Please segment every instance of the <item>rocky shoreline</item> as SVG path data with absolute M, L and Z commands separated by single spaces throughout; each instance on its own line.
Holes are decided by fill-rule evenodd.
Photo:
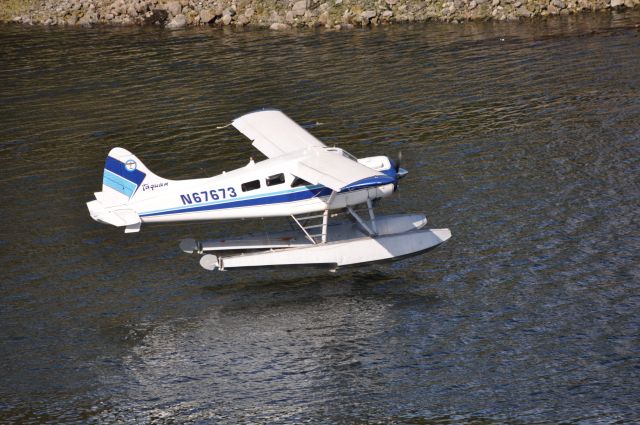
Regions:
M 158 25 L 173 29 L 191 26 L 251 26 L 281 30 L 322 27 L 332 29 L 346 29 L 356 27 L 435 20 L 456 23 L 473 20 L 515 20 L 592 11 L 640 7 L 640 0 L 428 0 L 424 1 L 406 0 L 35 0 L 30 4 L 20 4 L 12 8 L 8 0 L 1 0 L 0 5 L 0 20 L 22 24 L 59 25 Z

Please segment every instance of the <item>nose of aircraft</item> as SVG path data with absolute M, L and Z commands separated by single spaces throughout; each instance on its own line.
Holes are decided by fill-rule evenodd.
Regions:
M 393 169 L 395 182 L 394 183 L 394 192 L 398 189 L 399 180 L 406 176 L 409 172 L 405 169 L 400 167 L 402 159 L 402 155 L 401 150 L 398 154 L 397 160 L 393 160 L 389 159 L 391 164 L 391 168 Z

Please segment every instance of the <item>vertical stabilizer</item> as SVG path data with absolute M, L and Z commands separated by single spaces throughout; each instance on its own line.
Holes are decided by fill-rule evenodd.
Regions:
M 137 232 L 140 228 L 141 221 L 134 207 L 130 204 L 135 200 L 152 195 L 152 190 L 144 190 L 168 184 L 168 180 L 159 177 L 153 173 L 133 154 L 123 148 L 114 148 L 109 153 L 105 161 L 103 175 L 102 192 L 95 193 L 96 199 L 87 204 L 93 219 L 100 222 L 111 224 L 115 226 L 126 226 L 125 232 Z
M 103 177 L 102 196 L 106 204 L 111 205 L 123 204 L 126 203 L 137 194 L 145 180 L 150 177 L 154 177 L 154 181 L 160 179 L 149 171 L 143 163 L 134 155 L 125 149 L 119 148 L 114 148 L 109 153 L 105 161 Z

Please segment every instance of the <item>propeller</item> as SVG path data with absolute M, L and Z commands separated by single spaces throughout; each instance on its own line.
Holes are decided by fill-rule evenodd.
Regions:
M 395 170 L 396 176 L 395 174 L 396 179 L 394 185 L 394 192 L 398 190 L 398 185 L 400 178 L 404 177 L 406 173 L 405 169 L 403 174 L 400 173 L 400 170 L 402 170 L 400 166 L 402 161 L 402 151 L 398 151 L 398 154 L 394 166 L 395 164 Z
M 399 172 L 402 159 L 402 151 L 398 151 L 397 159 L 395 162 L 395 170 L 396 174 Z

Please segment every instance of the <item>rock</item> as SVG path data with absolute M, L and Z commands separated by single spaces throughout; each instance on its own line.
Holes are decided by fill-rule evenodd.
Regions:
M 547 8 L 548 13 L 554 15 L 558 14 L 560 10 L 552 3 L 548 5 Z
M 477 3 L 476 0 L 472 0 L 469 4 L 469 10 L 472 10 L 476 8 L 477 7 Z
M 496 7 L 496 6 L 500 5 L 500 0 L 493 0 L 492 3 L 492 7 Z
M 346 24 L 350 23 L 352 16 L 353 16 L 349 9 L 346 9 L 343 14 L 341 20 L 344 28 L 344 24 Z
M 76 13 L 74 11 L 73 13 L 65 18 L 65 21 L 67 25 L 76 25 L 78 21 L 78 18 Z M 23 21 L 24 23 L 24 18 Z
M 528 18 L 532 16 L 532 13 L 524 6 L 522 6 L 516 9 L 516 16 Z
M 269 16 L 269 22 L 272 23 L 283 23 L 284 19 L 279 15 L 277 11 L 273 10 Z
M 292 11 L 293 12 L 295 16 L 303 16 L 305 13 L 307 9 L 307 0 L 300 0 L 296 2 L 295 2 L 293 6 Z
M 363 12 L 359 15 L 364 19 L 369 20 L 376 17 L 377 16 L 377 12 L 373 10 L 368 10 Z
M 393 12 L 391 10 L 387 10 L 383 12 L 382 15 L 383 18 L 388 19 L 392 17 L 393 16 Z
M 327 11 L 325 11 L 321 13 L 318 18 L 318 22 L 323 25 L 327 25 L 329 22 L 329 12 Z
M 167 25 L 166 27 L 170 29 L 177 29 L 182 28 L 186 26 L 187 21 L 185 16 L 181 14 L 179 14 L 173 18 Z
M 252 7 L 248 7 L 245 11 L 244 13 L 245 17 L 246 17 L 250 19 L 254 14 L 254 9 Z
M 250 19 L 244 15 L 240 15 L 237 20 L 236 22 L 236 26 L 242 26 L 247 25 L 250 21 Z
M 552 4 L 557 8 L 559 9 L 563 9 L 566 8 L 566 5 L 563 0 L 552 0 Z
M 288 30 L 289 28 L 289 26 L 283 23 L 276 23 L 278 22 L 271 24 L 269 28 L 271 30 L 279 31 Z
M 285 16 L 285 21 L 289 24 L 293 24 L 295 19 L 295 16 L 293 11 L 287 11 L 286 15 Z
M 171 1 L 166 4 L 166 9 L 170 16 L 174 16 L 174 17 L 180 14 L 181 14 L 182 8 L 182 7 L 178 1 Z
M 396 4 L 397 2 L 397 0 L 385 0 L 388 5 L 392 6 Z
M 133 5 L 130 5 L 127 10 L 127 14 L 131 17 L 133 18 L 137 17 L 138 13 Z
M 199 14 L 200 18 L 200 22 L 201 22 L 206 25 L 211 23 L 215 20 L 216 16 L 216 15 L 213 10 L 209 9 L 203 9 Z
M 78 24 L 84 26 L 90 26 L 93 24 L 97 23 L 98 20 L 96 12 L 88 11 L 83 17 L 78 20 Z
M 156 24 L 163 25 L 165 21 L 166 21 L 168 17 L 168 13 L 166 10 L 158 9 L 153 9 L 150 16 L 145 19 L 145 24 L 150 25 Z
M 221 20 L 221 21 L 223 25 L 228 26 L 232 21 L 232 16 L 228 14 L 224 14 Z
M 624 0 L 611 0 L 610 6 L 613 8 L 615 8 L 619 7 L 624 6 Z

